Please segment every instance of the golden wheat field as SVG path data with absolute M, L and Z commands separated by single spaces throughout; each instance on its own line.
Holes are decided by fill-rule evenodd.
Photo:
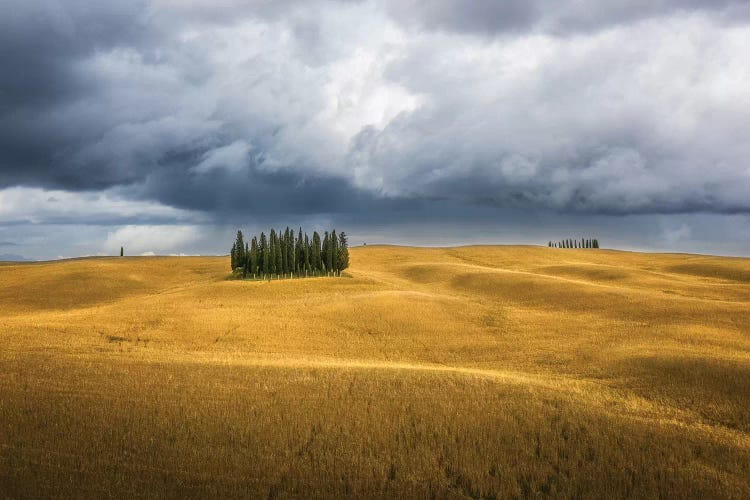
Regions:
M 347 277 L 261 282 L 227 281 L 229 258 L 95 258 L 44 263 L 0 265 L 0 497 L 300 497 L 501 498 L 524 497 L 750 497 L 750 259 L 527 247 L 474 247 L 435 249 L 371 246 L 352 249 Z

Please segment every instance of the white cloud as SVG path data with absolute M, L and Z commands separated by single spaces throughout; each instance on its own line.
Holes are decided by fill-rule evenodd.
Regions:
M 202 232 L 200 226 L 182 225 L 128 225 L 109 232 L 103 246 L 105 253 L 112 255 L 119 252 L 120 247 L 124 247 L 126 254 L 133 255 L 144 255 L 167 254 L 178 252 L 182 249 L 192 247 L 202 238 Z
M 193 212 L 169 207 L 156 202 L 132 200 L 120 197 L 114 192 L 72 192 L 23 187 L 0 188 L 0 223 L 21 222 L 40 224 L 55 222 L 62 223 L 76 222 L 113 223 L 135 219 L 144 220 L 193 221 L 200 220 L 201 216 Z
M 247 168 L 248 156 L 251 150 L 251 146 L 244 141 L 239 140 L 227 145 L 213 149 L 204 154 L 200 163 L 192 169 L 197 173 L 206 173 L 216 169 L 225 169 L 232 172 L 239 172 Z

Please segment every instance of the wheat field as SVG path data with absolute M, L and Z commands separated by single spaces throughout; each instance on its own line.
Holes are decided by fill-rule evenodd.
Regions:
M 370 246 L 351 249 L 352 265 L 346 277 L 258 282 L 228 281 L 228 257 L 96 258 L 43 263 L 0 265 L 0 497 L 343 497 L 457 498 L 596 497 L 750 498 L 750 260 L 701 256 L 497 246 L 434 249 Z

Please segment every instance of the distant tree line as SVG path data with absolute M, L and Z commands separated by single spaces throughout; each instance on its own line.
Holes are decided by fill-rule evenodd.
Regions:
M 288 226 L 283 233 L 272 229 L 267 237 L 263 231 L 259 236 L 253 236 L 249 242 L 245 241 L 242 231 L 238 231 L 230 252 L 232 272 L 241 273 L 244 278 L 265 279 L 274 277 L 337 276 L 349 266 L 349 254 L 347 236 L 343 231 L 337 234 L 334 228 L 331 232 L 325 231 L 322 238 L 316 230 L 310 239 L 300 228 L 297 235 Z
M 596 249 L 600 248 L 599 243 L 597 239 L 583 239 L 579 240 L 573 239 L 565 239 L 557 242 L 549 241 L 548 246 L 552 248 L 573 248 L 592 249 Z

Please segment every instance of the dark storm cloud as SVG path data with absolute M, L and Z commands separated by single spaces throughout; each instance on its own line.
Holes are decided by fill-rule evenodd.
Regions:
M 592 31 L 656 17 L 664 17 L 673 14 L 689 14 L 695 12 L 708 12 L 725 21 L 735 21 L 739 18 L 747 19 L 750 14 L 750 7 L 746 0 L 617 0 L 604 2 L 597 0 L 571 1 L 545 0 L 477 0 L 469 3 L 459 0 L 435 0 L 427 2 L 418 0 L 388 0 L 387 5 L 392 16 L 403 23 L 428 29 L 442 29 L 466 33 L 499 34 L 512 34 L 532 30 L 559 34 Z
M 87 94 L 96 91 L 98 83 L 87 79 L 76 66 L 98 51 L 106 51 L 122 44 L 148 43 L 152 34 L 139 18 L 145 4 L 137 2 L 87 2 L 72 0 L 67 2 L 4 2 L 0 19 L 0 136 L 0 184 L 7 186 L 16 184 L 57 185 L 75 188 L 97 187 L 108 183 L 98 181 L 91 171 L 74 172 L 65 161 L 66 154 L 81 147 L 98 131 L 97 123 L 81 120 L 70 122 L 61 115 L 64 110 L 84 101 Z
M 750 213 L 748 159 L 750 150 L 744 130 L 750 108 L 746 98 L 745 31 L 725 22 L 747 19 L 747 1 L 484 1 L 384 2 L 220 1 L 96 2 L 69 0 L 62 2 L 5 2 L 0 20 L 0 188 L 22 185 L 73 191 L 113 190 L 131 200 L 146 200 L 208 214 L 358 214 L 383 221 L 397 219 L 400 210 L 420 210 L 441 200 L 455 201 L 450 213 L 462 213 L 459 206 L 558 211 L 571 214 Z M 172 213 L 149 216 L 141 211 L 123 218 L 122 223 L 167 223 Z M 76 219 L 103 224 L 111 218 L 76 213 Z M 658 17 L 665 22 L 644 27 L 636 21 Z
M 314 214 L 318 213 L 337 214 L 355 211 L 359 213 L 379 212 L 388 213 L 390 217 L 399 210 L 412 208 L 421 204 L 420 199 L 385 197 L 352 186 L 346 179 L 321 175 L 301 177 L 298 171 L 290 170 L 263 172 L 256 168 L 250 168 L 240 176 L 223 170 L 217 170 L 204 174 L 184 175 L 180 166 L 161 170 L 148 178 L 145 184 L 133 187 L 134 195 L 157 199 L 172 206 L 219 213 L 225 218 L 235 212 L 239 215 L 251 213 L 255 216 L 278 216 Z

